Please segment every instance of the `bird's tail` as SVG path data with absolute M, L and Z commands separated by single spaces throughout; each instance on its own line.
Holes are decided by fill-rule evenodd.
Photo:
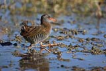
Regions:
M 21 30 L 20 36 L 21 35 L 23 35 L 28 32 L 28 24 L 27 26 L 28 22 L 29 21 L 24 21 L 20 24 L 22 25 Z

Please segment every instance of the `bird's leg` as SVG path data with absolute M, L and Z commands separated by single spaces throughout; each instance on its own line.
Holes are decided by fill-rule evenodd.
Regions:
M 28 47 L 28 53 L 30 53 L 31 49 L 33 45 L 34 44 L 30 44 Z
M 43 52 L 41 51 L 45 50 L 49 52 L 51 52 L 51 49 L 49 49 L 49 50 L 44 47 L 49 47 L 50 48 L 51 47 L 60 45 L 62 43 L 57 43 L 53 42 L 53 44 L 50 44 L 50 43 L 46 45 L 43 45 L 41 41 L 40 44 L 40 48 L 41 48 L 40 52 Z
M 49 53 L 52 52 L 45 48 L 45 45 L 42 44 L 42 42 L 40 42 L 40 52 L 41 54 L 43 50 L 45 50 L 49 52 Z

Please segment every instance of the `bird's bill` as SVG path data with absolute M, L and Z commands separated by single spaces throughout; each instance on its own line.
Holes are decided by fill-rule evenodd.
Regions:
M 58 21 L 57 20 L 53 18 L 50 18 L 48 19 L 54 22 Z

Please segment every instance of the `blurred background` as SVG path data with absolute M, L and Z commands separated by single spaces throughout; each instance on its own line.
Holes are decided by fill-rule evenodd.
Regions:
M 1 29 L 0 27 L 0 32 L 3 33 L 1 32 L 9 34 L 11 32 L 15 30 L 13 28 L 15 28 L 16 29 L 23 20 L 30 20 L 35 21 L 35 20 L 39 14 L 49 14 L 55 17 L 58 17 L 62 15 L 69 16 L 73 15 L 74 13 L 77 17 L 75 18 L 79 19 L 77 21 L 80 19 L 85 19 L 88 15 L 88 17 L 92 17 L 91 18 L 96 16 L 96 13 L 102 13 L 102 15 L 105 19 L 106 17 L 106 1 L 104 0 L 66 0 L 68 1 L 62 0 L 57 0 L 53 1 L 49 0 L 0 0 L 0 25 Z M 10 27 L 14 27 L 12 28 L 10 28 Z M 100 6 L 99 4 L 100 2 Z
M 50 71 L 71 71 L 69 70 L 76 71 L 106 71 L 106 0 L 0 0 L 0 71 Z M 23 21 L 28 20 L 31 24 L 32 25 L 36 25 L 40 24 L 40 18 L 42 14 L 48 14 L 57 19 L 59 21 L 53 25 L 52 31 L 49 37 L 45 42 L 50 42 L 52 43 L 54 41 L 58 43 L 63 43 L 62 45 L 57 47 L 55 49 L 57 53 L 51 53 L 45 56 L 41 57 L 41 62 L 38 58 L 40 57 L 34 57 L 35 59 L 28 60 L 24 58 L 20 57 L 16 57 L 13 53 L 18 51 L 22 53 L 28 52 L 26 46 L 30 45 L 20 36 L 20 30 L 21 26 L 20 25 Z M 35 63 L 39 62 L 38 63 L 38 64 Z

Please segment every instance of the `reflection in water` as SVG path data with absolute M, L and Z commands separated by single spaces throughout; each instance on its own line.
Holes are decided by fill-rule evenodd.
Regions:
M 100 21 L 103 15 L 102 14 L 101 5 L 102 3 L 101 2 L 97 2 L 96 4 L 97 8 L 96 12 L 94 13 L 96 13 L 97 21 L 97 26 L 96 27 L 98 31 L 98 35 L 100 32 L 100 28 L 99 30 L 100 26 Z
M 32 70 L 33 69 L 35 71 L 49 71 L 49 62 L 46 60 L 47 59 L 43 57 L 45 56 L 42 56 L 38 54 L 36 55 L 22 58 L 19 63 L 20 67 L 22 71 L 31 69 Z

